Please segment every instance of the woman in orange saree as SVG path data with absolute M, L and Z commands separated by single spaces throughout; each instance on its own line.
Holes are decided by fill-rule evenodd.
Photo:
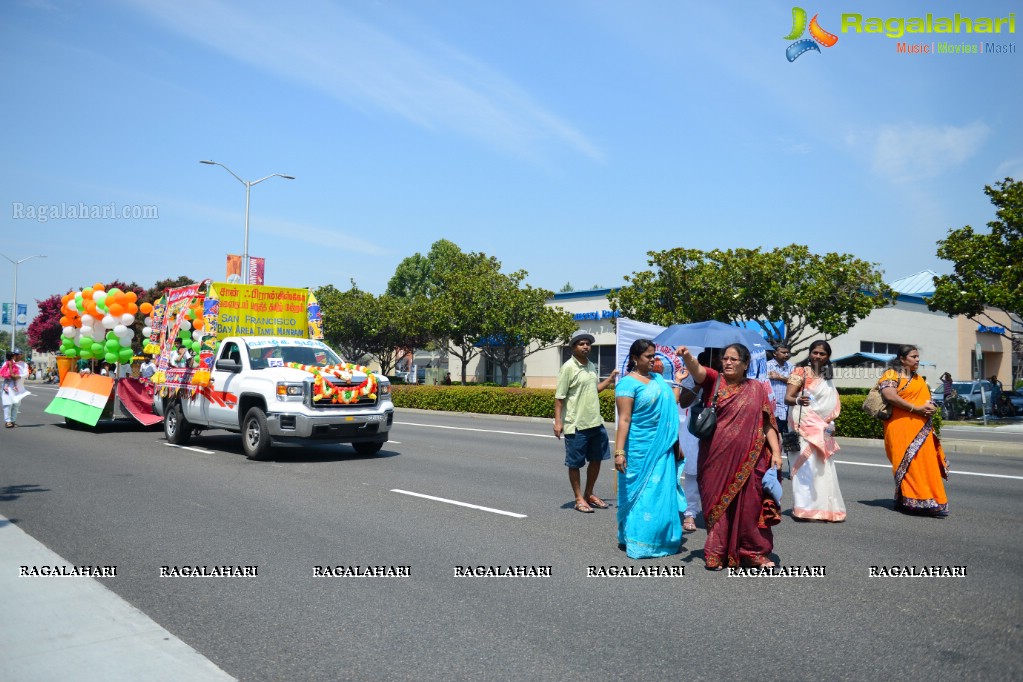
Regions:
M 905 345 L 900 348 L 891 368 L 882 375 L 878 385 L 882 395 L 892 408 L 892 417 L 885 422 L 884 435 L 886 454 L 892 465 L 895 482 L 895 508 L 900 511 L 935 516 L 947 516 L 949 508 L 943 481 L 948 479 L 948 467 L 942 447 L 933 427 L 932 416 L 936 410 L 925 380 L 916 374 L 919 363 L 919 351 L 915 346 Z

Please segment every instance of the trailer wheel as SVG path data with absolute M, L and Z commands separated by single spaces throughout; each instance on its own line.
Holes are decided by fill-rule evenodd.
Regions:
M 271 441 L 265 414 L 261 408 L 253 407 L 246 413 L 242 427 L 242 443 L 244 452 L 249 459 L 258 461 L 268 459 L 270 454 Z
M 164 420 L 164 430 L 167 441 L 175 445 L 185 445 L 191 436 L 192 427 L 184 417 L 180 402 L 174 402 L 167 411 Z

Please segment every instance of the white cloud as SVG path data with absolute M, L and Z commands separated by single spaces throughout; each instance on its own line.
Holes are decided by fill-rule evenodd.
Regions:
M 974 122 L 961 127 L 914 124 L 888 125 L 865 132 L 851 135 L 846 139 L 851 147 L 865 149 L 869 155 L 872 170 L 876 173 L 898 182 L 903 182 L 935 177 L 961 164 L 976 154 L 991 133 L 990 127 L 980 122 Z
M 130 4 L 143 9 L 169 29 L 286 80 L 303 83 L 350 105 L 380 109 L 431 131 L 449 131 L 466 136 L 510 154 L 540 161 L 555 147 L 566 147 L 594 160 L 602 160 L 602 152 L 580 132 L 541 105 L 517 85 L 489 67 L 428 36 L 416 34 L 403 41 L 357 18 L 347 8 L 324 2 L 289 3 L 231 3 L 218 0 L 190 3 L 169 3 L 162 0 L 141 0 Z

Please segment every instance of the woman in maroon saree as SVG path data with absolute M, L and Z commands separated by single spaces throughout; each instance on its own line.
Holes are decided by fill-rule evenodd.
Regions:
M 701 441 L 697 477 L 708 535 L 704 551 L 706 568 L 717 571 L 725 566 L 772 567 L 773 536 L 770 527 L 780 519 L 776 504 L 763 492 L 762 479 L 770 467 L 781 468 L 781 443 L 768 390 L 761 382 L 745 378 L 751 357 L 748 349 L 740 344 L 732 344 L 723 351 L 721 372 L 700 365 L 684 346 L 678 351 L 697 384 L 704 388 L 704 404 L 708 407 L 717 391 L 717 424 L 713 437 Z

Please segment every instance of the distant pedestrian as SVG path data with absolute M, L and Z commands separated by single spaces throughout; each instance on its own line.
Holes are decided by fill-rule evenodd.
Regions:
M 789 346 L 782 344 L 775 346 L 773 359 L 767 362 L 767 373 L 771 386 L 775 404 L 775 415 L 779 432 L 784 435 L 788 430 L 787 420 L 788 412 L 788 407 L 785 400 L 788 380 L 794 368 L 789 361 L 791 354 Z
M 4 363 L 0 370 L 0 400 L 3 406 L 5 427 L 10 428 L 17 426 L 17 419 L 20 401 L 28 394 L 23 383 L 27 372 L 27 365 L 21 361 L 20 350 L 16 348 L 6 353 Z
M 593 493 L 602 460 L 610 459 L 609 441 L 600 411 L 598 394 L 610 386 L 618 374 L 617 368 L 604 381 L 599 381 L 597 368 L 588 358 L 595 337 L 587 332 L 577 332 L 570 341 L 572 356 L 561 366 L 554 397 L 555 414 L 553 427 L 554 435 L 560 439 L 564 436 L 566 465 L 575 500 L 575 510 L 591 514 L 594 507 L 605 509 L 609 505 Z M 580 468 L 588 462 L 585 489 L 581 487 Z
M 956 415 L 955 404 L 955 398 L 956 396 L 953 384 L 953 380 L 951 374 L 947 371 L 941 375 L 940 379 L 942 383 L 943 403 L 946 418 L 950 419 L 955 419 Z
M 140 367 L 139 373 L 141 378 L 149 381 L 155 373 L 157 368 L 151 357 L 153 356 L 146 356 L 145 360 Z

